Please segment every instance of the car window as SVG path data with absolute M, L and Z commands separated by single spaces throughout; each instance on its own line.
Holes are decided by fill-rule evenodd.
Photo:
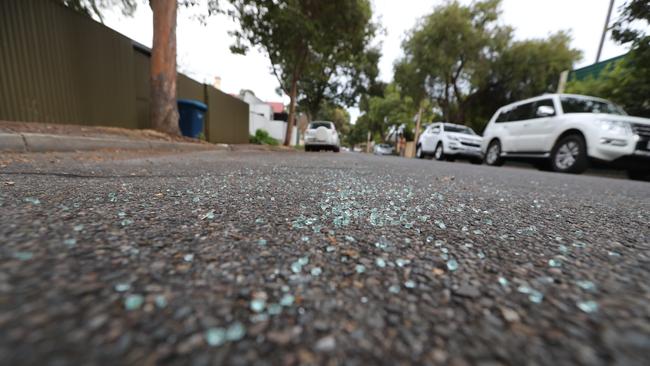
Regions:
M 330 123 L 326 122 L 314 122 L 310 124 L 309 129 L 316 129 L 320 127 L 324 127 L 328 129 L 331 129 L 332 127 Z
M 508 121 L 520 121 L 527 120 L 533 118 L 533 103 L 526 103 L 521 105 L 520 105 L 515 108 L 510 112 Z
M 500 123 L 507 122 L 509 118 L 510 110 L 503 110 L 499 115 L 496 120 L 496 123 Z
M 440 133 L 441 129 L 441 127 L 439 126 L 434 126 L 431 131 L 432 133 L 436 134 Z
M 578 113 L 600 113 L 620 115 L 627 115 L 621 108 L 614 104 L 606 101 L 586 98 L 562 97 L 561 102 L 562 108 L 565 114 Z
M 468 127 L 464 126 L 445 125 L 444 128 L 445 132 L 450 132 L 466 134 L 471 135 L 475 135 L 474 131 Z

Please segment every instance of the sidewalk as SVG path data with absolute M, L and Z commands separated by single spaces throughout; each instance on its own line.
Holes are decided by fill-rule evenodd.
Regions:
M 149 150 L 188 151 L 229 149 L 228 145 L 218 144 L 211 144 L 204 141 L 183 137 L 167 135 L 153 130 L 133 130 L 117 128 L 35 123 L 11 122 L 0 121 L 0 152 L 13 152 L 17 153 L 34 152 L 65 152 L 103 150 L 107 149 L 118 150 Z

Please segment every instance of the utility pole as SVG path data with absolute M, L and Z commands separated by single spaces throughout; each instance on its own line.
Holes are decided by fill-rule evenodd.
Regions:
M 610 0 L 610 3 L 608 11 L 607 17 L 602 35 L 599 46 L 596 59 L 596 63 L 600 62 L 602 51 L 606 37 L 608 31 L 614 4 L 615 0 Z

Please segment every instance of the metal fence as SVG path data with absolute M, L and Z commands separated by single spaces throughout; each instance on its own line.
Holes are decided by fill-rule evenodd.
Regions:
M 131 40 L 83 15 L 77 13 L 51 0 L 0 0 L 0 120 L 110 126 L 130 128 L 149 128 L 149 51 Z M 209 106 L 205 126 L 205 136 L 210 142 L 233 143 L 248 143 L 248 104 L 238 99 L 179 73 L 177 85 L 179 98 L 200 100 Z

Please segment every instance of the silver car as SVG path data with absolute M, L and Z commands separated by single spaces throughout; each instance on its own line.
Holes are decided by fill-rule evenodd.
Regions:
M 387 144 L 378 144 L 374 146 L 373 153 L 376 155 L 392 155 L 394 150 L 392 146 Z

